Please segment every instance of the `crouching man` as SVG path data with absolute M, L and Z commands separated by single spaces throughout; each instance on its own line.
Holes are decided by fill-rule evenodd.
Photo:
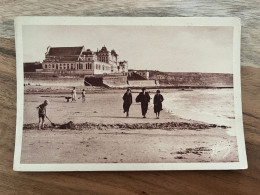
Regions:
M 44 129 L 44 125 L 45 119 L 47 112 L 46 108 L 49 103 L 48 99 L 47 101 L 46 99 L 43 104 L 42 104 L 35 108 L 38 108 L 38 113 L 39 119 L 38 130 L 43 129 Z

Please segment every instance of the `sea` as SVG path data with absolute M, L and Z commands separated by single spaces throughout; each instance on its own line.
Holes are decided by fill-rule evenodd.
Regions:
M 175 115 L 185 119 L 189 119 L 208 123 L 212 124 L 228 126 L 227 132 L 229 135 L 236 136 L 235 125 L 234 98 L 234 92 L 233 88 L 226 88 L 224 89 L 202 89 L 182 90 L 176 89 L 161 94 L 164 96 L 163 108 L 173 115 Z

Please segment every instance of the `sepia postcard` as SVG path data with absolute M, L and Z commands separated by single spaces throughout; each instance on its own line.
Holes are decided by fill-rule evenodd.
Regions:
M 240 47 L 241 29 L 240 18 L 216 18 L 196 17 L 192 18 L 148 17 L 16 17 L 15 22 L 15 30 L 17 74 L 17 116 L 14 167 L 14 171 L 85 171 L 160 170 L 216 170 L 247 169 L 247 162 L 242 117 L 240 67 Z

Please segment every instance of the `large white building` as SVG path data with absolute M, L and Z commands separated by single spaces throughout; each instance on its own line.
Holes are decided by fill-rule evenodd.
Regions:
M 86 75 L 105 74 L 115 74 L 120 73 L 126 75 L 128 71 L 128 65 L 127 61 L 119 61 L 119 57 L 115 50 L 108 51 L 104 45 L 101 49 L 94 52 L 89 49 L 85 50 L 84 46 L 76 47 L 50 47 L 49 45 L 45 54 L 45 58 L 42 63 L 42 67 L 44 72 L 69 73 L 82 74 Z

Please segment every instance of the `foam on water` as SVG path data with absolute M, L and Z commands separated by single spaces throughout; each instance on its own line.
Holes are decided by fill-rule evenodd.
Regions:
M 164 109 L 165 109 L 169 112 L 174 115 L 180 116 L 182 118 L 194 120 L 208 123 L 213 124 L 229 126 L 227 134 L 235 136 L 236 135 L 234 127 L 235 123 L 234 105 L 233 98 L 233 89 L 196 89 L 192 91 L 183 91 L 175 90 L 169 93 L 163 94 L 165 100 L 163 104 Z

